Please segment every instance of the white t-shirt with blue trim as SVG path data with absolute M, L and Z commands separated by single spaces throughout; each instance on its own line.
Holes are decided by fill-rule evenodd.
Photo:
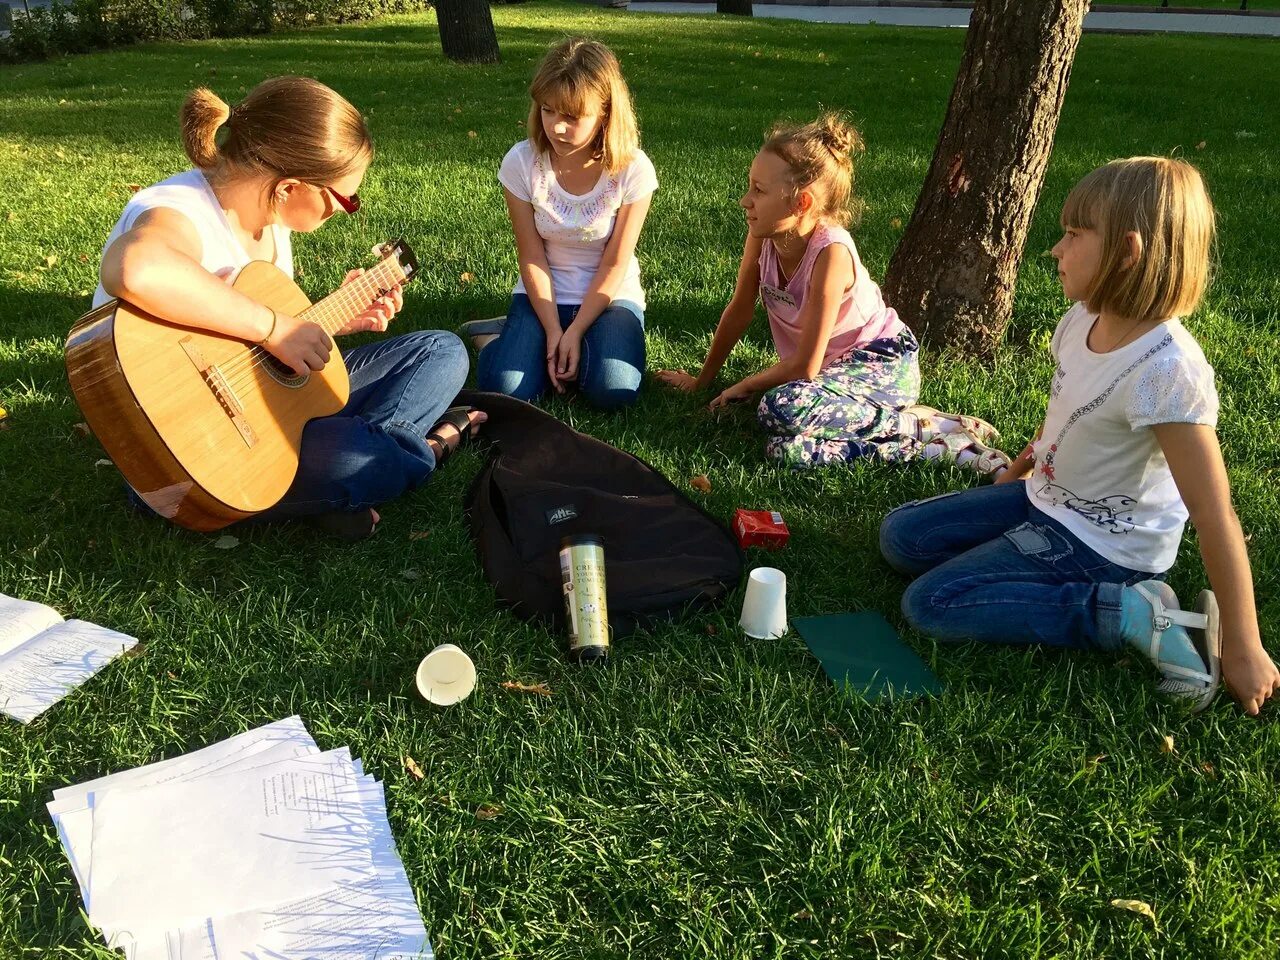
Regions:
M 1061 320 L 1053 336 L 1052 351 L 1057 364 L 1041 438 L 1034 443 L 1035 469 L 1025 488 L 1033 507 L 1056 520 L 1105 559 L 1135 571 L 1159 573 L 1173 566 L 1188 515 L 1162 451 L 1150 427 L 1165 423 L 1205 424 L 1216 428 L 1219 405 L 1212 369 L 1197 342 L 1176 318 L 1167 320 L 1133 342 L 1107 354 L 1094 353 L 1086 340 L 1098 316 L 1077 302 Z

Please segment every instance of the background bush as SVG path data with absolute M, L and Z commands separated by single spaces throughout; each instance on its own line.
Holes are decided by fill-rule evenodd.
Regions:
M 33 60 L 144 41 L 236 36 L 268 32 L 272 29 L 368 19 L 385 14 L 413 12 L 431 7 L 429 0 L 68 0 L 56 0 L 51 8 L 33 8 L 28 16 L 14 10 L 10 37 L 0 40 L 0 63 Z

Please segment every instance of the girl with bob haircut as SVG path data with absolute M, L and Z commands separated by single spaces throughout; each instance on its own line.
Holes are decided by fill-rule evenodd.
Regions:
M 1207 287 L 1215 215 L 1199 171 L 1183 160 L 1139 157 L 1111 162 L 1086 176 L 1068 196 L 1061 219 L 1064 234 L 1053 249 L 1064 291 L 1074 304 L 1057 326 L 1051 343 L 1056 366 L 1043 427 L 996 485 L 905 505 L 890 513 L 881 527 L 881 552 L 893 567 L 916 578 L 902 597 L 903 614 L 919 631 L 942 640 L 979 640 L 1112 651 L 1135 647 L 1157 667 L 1159 690 L 1204 709 L 1223 680 L 1246 712 L 1253 716 L 1280 687 L 1280 674 L 1261 644 L 1250 567 L 1215 429 L 1219 407 L 1212 368 L 1179 318 L 1196 310 Z M 1194 612 L 1184 611 L 1164 577 L 1175 561 L 1187 517 L 1194 523 L 1212 590 L 1201 591 Z
M 181 108 L 182 143 L 193 167 L 134 194 L 105 242 L 94 307 L 117 297 L 169 322 L 257 343 L 300 375 L 323 368 L 330 358 L 333 342 L 318 324 L 274 311 L 229 286 L 250 261 L 266 260 L 293 277 L 292 232 L 314 232 L 340 210 L 352 215 L 360 208 L 359 189 L 374 150 L 360 112 L 333 90 L 309 78 L 282 76 L 264 81 L 233 107 L 205 88 L 192 91 Z M 310 421 L 303 432 L 298 473 L 283 500 L 260 517 L 271 519 L 306 517 L 322 530 L 349 541 L 369 536 L 379 518 L 373 506 L 420 485 L 484 415 L 475 411 L 447 410 L 469 371 L 465 348 L 452 332 L 420 331 L 355 348 L 342 354 L 350 374 L 350 402 L 340 413 Z M 404 302 L 399 289 L 373 302 L 338 334 L 385 330 Z M 361 274 L 348 272 L 345 283 Z
M 499 173 L 517 245 L 520 272 L 506 318 L 465 323 L 461 330 L 472 337 L 478 350 L 478 387 L 532 401 L 551 387 L 562 394 L 572 381 L 596 406 L 615 407 L 632 404 L 637 396 L 646 362 L 643 322 L 645 302 L 635 250 L 657 182 L 653 166 L 641 149 L 630 95 L 615 54 L 599 42 L 571 38 L 549 50 L 531 82 L 528 136 L 505 155 Z
M 763 300 L 779 361 L 722 390 L 709 405 L 713 410 L 762 392 L 757 417 L 769 436 L 766 454 L 798 468 L 849 462 L 869 456 L 888 461 L 941 456 L 987 473 L 1007 467 L 1009 458 L 983 444 L 996 432 L 982 421 L 915 405 L 920 385 L 916 338 L 885 300 L 862 263 L 848 227 L 860 202 L 852 198 L 853 156 L 863 148 L 858 132 L 833 113 L 807 124 L 775 126 L 751 164 L 748 189 L 739 202 L 745 212 L 748 230 L 733 297 L 722 313 L 708 353 L 696 378 L 683 370 L 658 371 L 660 380 L 678 390 L 701 391 L 711 387 L 726 359 L 752 322 L 757 299 Z

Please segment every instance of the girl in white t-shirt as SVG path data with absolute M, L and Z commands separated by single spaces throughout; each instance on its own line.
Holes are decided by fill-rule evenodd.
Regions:
M 532 82 L 528 138 L 515 145 L 504 158 L 499 173 L 518 248 L 520 274 L 506 319 L 463 324 L 479 350 L 478 387 L 532 401 L 550 387 L 561 393 L 573 381 L 588 398 L 601 407 L 620 407 L 635 402 L 645 368 L 644 297 L 635 249 L 657 182 L 652 164 L 638 146 L 638 133 L 629 93 L 614 53 L 598 42 L 572 38 L 557 45 L 544 58 Z
M 194 167 L 138 192 L 128 203 L 104 245 L 95 307 L 117 297 L 169 322 L 256 343 L 301 376 L 330 362 L 335 344 L 315 321 L 273 310 L 230 286 L 242 268 L 255 259 L 270 262 L 291 278 L 293 271 L 291 233 L 316 231 L 337 212 L 355 213 L 360 207 L 358 191 L 372 156 L 372 143 L 363 118 L 347 100 L 314 79 L 285 76 L 264 81 L 232 108 L 209 90 L 194 90 L 181 109 L 183 146 Z M 371 535 L 379 518 L 375 506 L 423 483 L 485 415 L 479 411 L 449 407 L 468 375 L 467 351 L 455 334 L 444 331 L 416 331 L 343 351 L 351 388 L 347 407 L 333 415 L 310 420 L 302 433 L 298 472 L 284 498 L 261 517 L 268 519 L 305 518 L 318 528 L 347 541 Z M 399 288 L 371 303 L 336 334 L 385 330 L 404 302 Z M 138 502 L 167 517 L 177 513 L 174 488 L 132 491 Z
M 1221 678 L 1248 714 L 1255 714 L 1280 687 L 1280 674 L 1261 644 L 1249 562 L 1215 431 L 1218 403 L 1211 366 L 1178 318 L 1196 309 L 1207 283 L 1214 214 L 1200 174 L 1184 161 L 1143 157 L 1113 161 L 1085 177 L 1068 196 L 1062 215 L 1064 235 L 1053 249 L 1065 294 L 1075 303 L 1057 327 L 1051 343 L 1056 366 L 1043 428 L 995 485 L 905 505 L 888 515 L 881 528 L 882 555 L 899 571 L 917 576 L 902 598 L 903 615 L 920 631 L 943 640 L 971 639 L 1105 650 L 1137 648 L 1157 666 L 1160 690 L 1203 708 L 1211 701 Z M 1212 591 L 1201 592 L 1195 613 L 1184 612 L 1163 577 L 1174 562 L 1188 515 L 1194 524 Z

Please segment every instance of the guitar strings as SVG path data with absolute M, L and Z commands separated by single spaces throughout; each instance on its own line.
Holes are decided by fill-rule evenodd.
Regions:
M 359 308 L 372 303 L 375 294 L 405 280 L 403 273 L 396 277 L 392 268 L 393 260 L 387 259 L 368 271 L 355 281 L 340 288 L 329 296 L 303 311 L 300 317 L 316 323 L 330 336 L 345 322 L 362 312 Z M 254 379 L 256 368 L 275 359 L 274 355 L 260 345 L 250 345 L 244 354 L 218 367 L 225 381 L 233 390 L 247 385 Z

